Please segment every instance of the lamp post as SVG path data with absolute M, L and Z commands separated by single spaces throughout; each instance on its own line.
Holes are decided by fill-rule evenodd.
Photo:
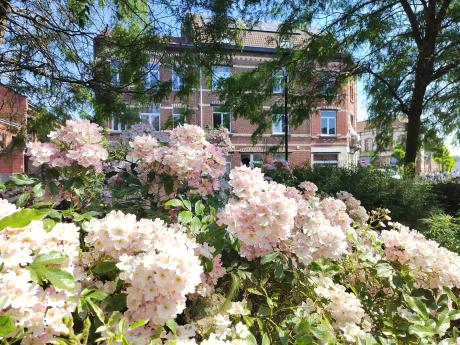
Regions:
M 286 70 L 283 66 L 282 70 L 284 81 L 284 135 L 285 155 L 285 161 L 288 162 L 288 75 Z

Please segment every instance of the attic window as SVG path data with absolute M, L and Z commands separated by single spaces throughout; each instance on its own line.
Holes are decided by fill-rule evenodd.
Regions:
M 284 49 L 291 49 L 293 48 L 293 44 L 289 39 L 285 38 L 279 41 L 279 48 Z

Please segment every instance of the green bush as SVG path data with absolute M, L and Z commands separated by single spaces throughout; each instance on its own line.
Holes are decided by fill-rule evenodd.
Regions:
M 429 238 L 438 242 L 442 246 L 450 250 L 455 252 L 460 253 L 460 217 L 457 218 L 443 213 L 435 213 L 428 218 L 423 219 L 423 225 L 422 231 L 425 236 Z
M 304 181 L 311 181 L 317 185 L 321 193 L 333 195 L 340 191 L 348 191 L 361 201 L 362 205 L 368 210 L 380 208 L 388 208 L 391 212 L 392 219 L 414 228 L 419 228 L 422 224 L 420 220 L 440 208 L 433 185 L 418 178 L 404 176 L 400 179 L 396 179 L 389 176 L 383 171 L 370 167 L 362 167 L 346 168 L 322 166 L 315 167 L 296 167 L 291 171 L 284 169 L 269 170 L 264 168 L 266 174 L 276 181 L 289 185 L 295 186 Z
M 460 213 L 460 183 L 448 182 L 440 183 L 434 185 L 434 189 L 436 192 L 440 205 L 444 212 L 450 215 L 454 216 Z

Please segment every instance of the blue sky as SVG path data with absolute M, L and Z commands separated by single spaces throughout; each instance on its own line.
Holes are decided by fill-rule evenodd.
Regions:
M 358 112 L 357 117 L 359 121 L 364 120 L 367 118 L 367 102 L 366 104 L 367 97 L 365 91 L 364 92 L 363 82 L 359 81 L 358 82 L 358 87 L 357 85 L 358 91 Z M 452 138 L 449 138 L 446 142 L 446 144 L 449 148 L 451 152 L 452 155 L 460 156 L 460 147 L 458 146 L 454 146 L 452 143 Z

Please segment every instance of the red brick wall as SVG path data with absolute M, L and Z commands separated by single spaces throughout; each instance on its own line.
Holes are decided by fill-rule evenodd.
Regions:
M 6 87 L 0 86 L 0 119 L 8 122 L 25 126 L 26 124 L 26 114 L 28 107 L 27 98 L 12 91 Z M 18 148 L 12 149 L 11 146 L 13 138 L 17 132 L 15 128 L 0 122 L 0 133 L 5 137 L 4 146 L 7 148 L 0 153 L 0 174 L 7 175 L 14 173 L 20 173 L 24 172 L 24 153 L 22 149 Z

